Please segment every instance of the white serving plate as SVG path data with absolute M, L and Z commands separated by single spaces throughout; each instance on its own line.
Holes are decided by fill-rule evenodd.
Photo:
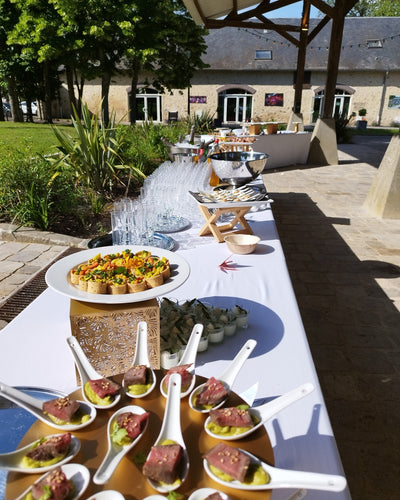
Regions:
M 105 304 L 118 304 L 133 303 L 152 299 L 162 295 L 166 295 L 180 286 L 186 281 L 190 273 L 190 267 L 186 260 L 180 256 L 170 251 L 161 249 L 157 247 L 129 245 L 95 248 L 76 253 L 63 258 L 53 264 L 48 270 L 45 277 L 47 285 L 54 290 L 72 299 L 87 302 Z M 82 263 L 86 262 L 98 254 L 105 255 L 115 253 L 120 253 L 126 249 L 130 249 L 134 253 L 144 250 L 149 251 L 154 255 L 167 258 L 171 267 L 171 277 L 163 285 L 140 292 L 136 293 L 127 293 L 122 295 L 100 294 L 96 294 L 85 292 L 81 290 L 70 282 L 69 276 L 71 269 Z

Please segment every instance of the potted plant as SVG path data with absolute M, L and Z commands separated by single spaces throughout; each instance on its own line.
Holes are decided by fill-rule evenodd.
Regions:
M 358 112 L 359 117 L 361 117 L 361 120 L 357 120 L 357 129 L 366 129 L 367 127 L 367 122 L 365 118 L 367 111 L 365 108 L 361 108 Z

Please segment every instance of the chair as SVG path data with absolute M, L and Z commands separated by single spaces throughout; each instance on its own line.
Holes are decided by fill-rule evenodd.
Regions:
M 172 111 L 168 112 L 168 123 L 175 122 L 179 121 L 178 120 L 178 111 Z

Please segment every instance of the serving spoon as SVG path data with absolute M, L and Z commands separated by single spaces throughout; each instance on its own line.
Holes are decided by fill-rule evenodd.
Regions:
M 180 480 L 170 484 L 161 483 L 148 478 L 149 484 L 160 493 L 168 493 L 179 488 L 186 478 L 189 470 L 189 458 L 185 443 L 182 435 L 180 418 L 181 380 L 181 376 L 177 372 L 170 375 L 165 411 L 160 432 L 153 446 L 162 445 L 166 440 L 172 441 L 178 444 L 182 447 L 183 451 L 180 467 Z
M 111 438 L 111 435 L 114 423 L 118 415 L 129 412 L 140 415 L 146 412 L 142 407 L 131 405 L 122 408 L 115 412 L 109 420 L 107 428 L 108 450 L 102 462 L 96 472 L 93 478 L 93 482 L 96 484 L 105 484 L 110 478 L 121 460 L 140 440 L 147 428 L 148 422 L 147 420 L 142 431 L 131 443 L 124 445 L 119 445 L 113 442 Z
M 228 495 L 224 492 L 217 490 L 213 488 L 210 488 L 206 487 L 208 488 L 203 488 L 196 490 L 189 496 L 188 500 L 203 500 L 207 498 L 210 495 L 214 493 L 219 493 L 220 496 L 222 500 L 230 500 Z
M 108 409 L 114 407 L 120 401 L 121 397 L 119 393 L 113 396 L 112 397 L 112 402 L 107 405 L 102 405 L 94 403 L 86 396 L 85 385 L 91 380 L 103 379 L 105 377 L 97 372 L 90 363 L 78 341 L 74 336 L 71 336 L 66 339 L 69 347 L 73 355 L 81 380 L 81 391 L 84 399 L 98 409 Z
M 241 368 L 254 349 L 257 343 L 254 339 L 249 339 L 242 347 L 225 371 L 220 376 L 215 378 L 223 384 L 229 395 L 232 386 Z M 204 383 L 194 389 L 190 395 L 189 402 L 190 407 L 195 411 L 202 413 L 208 413 L 211 408 L 204 408 L 201 406 L 196 405 L 196 399 L 198 395 L 203 389 L 206 383 Z M 227 398 L 225 398 L 217 404 L 212 406 L 212 409 L 216 409 L 222 406 L 225 402 Z
M 207 418 L 204 425 L 205 431 L 212 437 L 222 440 L 238 440 L 243 438 L 254 432 L 266 422 L 283 409 L 300 399 L 311 393 L 314 389 L 314 386 L 310 383 L 305 383 L 275 399 L 257 407 L 252 407 L 247 411 L 258 420 L 257 424 L 245 431 L 234 435 L 230 435 L 222 433 L 216 433 L 207 427 L 211 422 L 211 417 Z
M 145 321 L 141 321 L 138 323 L 137 332 L 136 345 L 134 357 L 131 366 L 136 366 L 143 365 L 147 367 L 151 374 L 151 383 L 149 387 L 145 392 L 138 394 L 129 392 L 128 387 L 127 388 L 123 379 L 122 385 L 126 394 L 132 398 L 140 398 L 144 397 L 148 395 L 152 392 L 156 385 L 156 375 L 154 371 L 151 367 L 148 355 L 147 328 L 147 324 Z
M 60 467 L 68 479 L 72 481 L 74 485 L 74 492 L 69 500 L 76 500 L 81 497 L 87 488 L 89 484 L 90 478 L 90 473 L 88 469 L 84 466 L 79 464 L 67 464 Z M 31 486 L 15 500 L 26 500 L 27 495 L 31 492 L 32 486 Z M 39 478 L 34 484 L 42 480 L 50 471 Z
M 206 472 L 211 479 L 224 486 L 239 490 L 269 490 L 281 488 L 299 488 L 321 490 L 336 492 L 342 491 L 346 488 L 347 482 L 344 476 L 319 473 L 307 472 L 284 469 L 274 467 L 262 461 L 252 454 L 247 451 L 240 449 L 241 452 L 247 455 L 251 458 L 251 463 L 261 466 L 268 475 L 270 479 L 268 483 L 255 485 L 243 483 L 236 480 L 226 481 L 222 479 L 213 473 L 206 459 L 203 460 L 203 465 Z
M 72 458 L 76 456 L 80 449 L 81 445 L 79 439 L 74 436 L 71 436 L 68 452 L 61 460 L 51 465 L 40 467 L 23 467 L 21 462 L 25 456 L 40 440 L 36 440 L 26 446 L 12 452 L 0 454 L 0 469 L 5 469 L 9 471 L 31 474 L 43 473 L 62 465 L 72 460 Z M 45 440 L 55 436 L 55 435 L 52 436 L 46 436 Z
M 198 346 L 202 335 L 203 329 L 203 324 L 195 324 L 193 328 L 186 347 L 181 359 L 177 366 L 191 365 L 187 370 L 192 376 L 192 378 L 189 387 L 181 392 L 180 397 L 182 398 L 188 395 L 193 389 L 195 385 L 196 380 L 195 369 L 195 363 L 198 350 Z M 164 397 L 167 397 L 166 376 L 161 380 L 160 387 L 160 391 Z
M 86 421 L 79 424 L 68 423 L 60 424 L 55 423 L 42 409 L 43 401 L 33 397 L 19 390 L 9 386 L 2 382 L 0 382 L 0 393 L 2 396 L 28 411 L 44 423 L 58 430 L 65 431 L 74 431 L 85 427 L 91 424 L 97 415 L 96 408 L 91 404 L 84 401 L 78 401 L 80 404 L 80 412 L 89 415 L 89 419 Z

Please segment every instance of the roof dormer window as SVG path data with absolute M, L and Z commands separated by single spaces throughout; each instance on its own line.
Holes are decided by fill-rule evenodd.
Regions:
M 383 47 L 383 43 L 382 40 L 378 39 L 375 39 L 371 40 L 367 40 L 366 45 L 367 43 L 367 48 L 381 48 Z

